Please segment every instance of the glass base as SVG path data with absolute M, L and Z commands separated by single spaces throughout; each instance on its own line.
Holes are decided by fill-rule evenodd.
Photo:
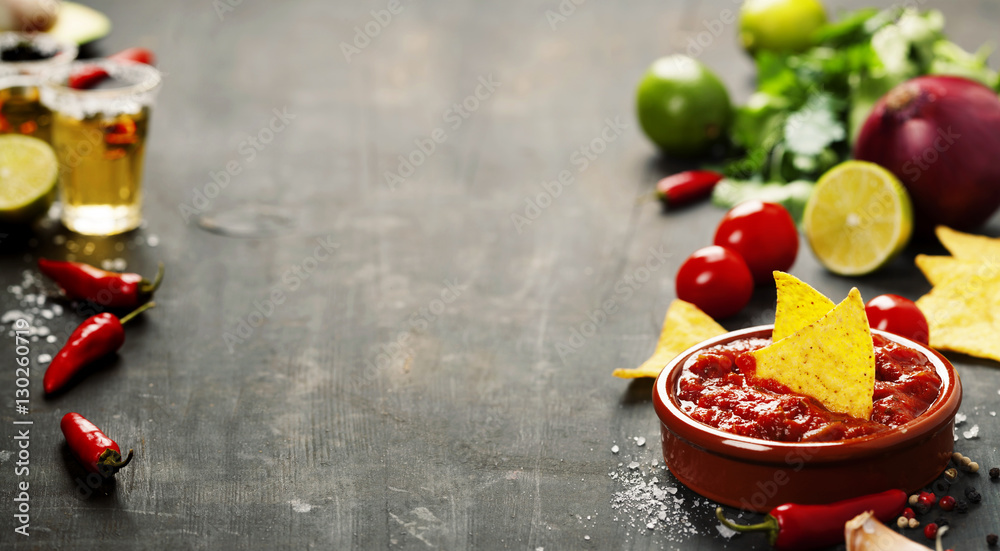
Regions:
M 63 203 L 61 217 L 62 223 L 69 229 L 79 234 L 101 236 L 114 235 L 135 229 L 142 223 L 141 205 L 127 206 L 101 205 L 71 206 Z

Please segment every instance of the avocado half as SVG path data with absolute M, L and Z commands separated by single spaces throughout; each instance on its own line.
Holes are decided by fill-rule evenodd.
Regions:
M 107 36 L 111 29 L 111 23 L 108 17 L 95 9 L 74 2 L 62 1 L 59 14 L 55 24 L 48 32 L 63 40 L 81 45 Z

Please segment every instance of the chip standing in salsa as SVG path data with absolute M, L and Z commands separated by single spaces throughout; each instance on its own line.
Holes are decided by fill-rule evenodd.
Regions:
M 695 420 L 733 434 L 779 442 L 822 442 L 849 439 L 876 433 L 903 425 L 923 413 L 939 395 L 942 382 L 932 363 L 923 353 L 873 333 L 872 337 L 875 353 L 876 372 L 872 414 L 868 420 L 830 411 L 814 398 L 792 392 L 789 388 L 775 381 L 757 377 L 755 359 L 750 353 L 771 344 L 771 339 L 747 338 L 708 348 L 686 360 L 677 384 L 677 397 L 684 412 Z

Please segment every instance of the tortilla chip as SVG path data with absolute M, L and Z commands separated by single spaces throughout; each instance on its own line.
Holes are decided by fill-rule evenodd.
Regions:
M 953 278 L 933 288 L 931 292 L 916 301 L 917 306 L 924 314 L 928 321 L 930 332 L 930 346 L 940 350 L 947 350 L 1000 361 L 1000 319 L 995 317 L 1000 315 L 1000 278 L 985 280 Z
M 980 235 L 976 235 L 959 232 L 944 226 L 936 226 L 935 233 L 942 244 L 955 258 L 982 261 L 988 259 L 995 262 L 1000 261 L 1000 239 L 992 238 Z
M 795 392 L 815 398 L 831 411 L 845 413 L 860 419 L 869 419 L 873 408 L 875 373 L 874 350 L 864 303 L 858 290 L 854 287 L 847 297 L 821 319 L 785 338 L 751 353 L 755 358 L 758 377 L 773 379 Z
M 915 259 L 915 263 L 930 283 L 935 286 L 945 283 L 952 279 L 987 281 L 1000 278 L 1000 263 L 959 258 L 948 256 L 934 256 L 919 254 Z
M 613 376 L 623 378 L 657 377 L 662 369 L 675 357 L 692 346 L 710 338 L 724 334 L 726 330 L 695 305 L 678 299 L 673 301 L 668 308 L 656 349 L 652 356 L 636 369 L 614 369 Z
M 777 301 L 775 325 L 772 337 L 774 341 L 780 340 L 819 320 L 834 308 L 835 304 L 829 299 L 804 282 L 789 274 L 779 271 L 773 271 L 777 289 Z

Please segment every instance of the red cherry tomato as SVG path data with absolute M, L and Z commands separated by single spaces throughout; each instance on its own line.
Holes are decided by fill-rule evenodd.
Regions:
M 786 209 L 778 204 L 751 200 L 739 204 L 731 209 L 721 220 L 714 238 L 714 244 L 731 250 L 743 257 L 753 276 L 754 282 L 758 285 L 773 282 L 772 272 L 776 270 L 787 271 L 793 264 L 796 258 L 799 246 L 799 237 L 794 221 Z
M 717 246 L 709 246 L 696 251 L 681 266 L 676 279 L 676 294 L 679 299 L 692 303 L 714 318 L 723 318 L 736 314 L 749 302 L 753 291 L 753 278 L 744 260 L 737 254 L 730 250 Z
M 929 341 L 929 326 L 925 317 L 913 301 L 894 294 L 884 294 L 871 299 L 866 305 L 866 313 L 871 327 L 893 333 L 926 345 Z

